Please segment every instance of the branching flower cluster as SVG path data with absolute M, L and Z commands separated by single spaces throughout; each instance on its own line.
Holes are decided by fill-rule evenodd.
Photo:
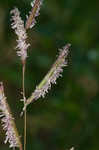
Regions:
M 11 20 L 12 21 L 11 26 L 13 30 L 14 28 L 15 33 L 17 36 L 17 44 L 16 49 L 18 49 L 17 51 L 17 55 L 20 56 L 21 62 L 23 66 L 22 86 L 23 90 L 23 94 L 24 104 L 23 111 L 25 111 L 25 116 L 26 114 L 26 109 L 28 105 L 41 97 L 43 97 L 44 98 L 46 94 L 51 87 L 52 84 L 56 84 L 56 79 L 63 75 L 60 74 L 63 72 L 63 67 L 67 66 L 67 58 L 70 46 L 70 44 L 65 45 L 59 52 L 59 55 L 57 59 L 43 79 L 40 83 L 32 93 L 30 97 L 26 99 L 25 94 L 24 78 L 25 72 L 25 68 L 26 60 L 28 55 L 27 52 L 28 47 L 29 49 L 30 44 L 26 41 L 28 36 L 27 35 L 27 29 L 31 28 L 35 25 L 36 21 L 36 19 L 35 19 L 39 14 L 39 13 L 42 3 L 43 0 L 34 0 L 31 4 L 32 8 L 27 17 L 26 23 L 22 20 L 18 8 L 14 8 L 11 12 L 12 17 Z M 13 148 L 17 147 L 21 150 L 23 150 L 19 135 L 15 125 L 14 118 L 13 118 L 8 104 L 4 93 L 3 83 L 1 81 L 0 86 L 0 115 L 2 123 L 3 129 L 5 130 L 6 134 L 6 136 L 5 143 L 9 142 L 10 146 L 8 147 Z M 24 146 L 24 150 L 26 150 L 26 138 L 24 138 Z M 24 130 L 25 132 L 24 137 L 26 136 L 26 126 L 23 127 L 25 128 Z M 25 117 L 25 126 L 26 124 L 26 115 Z M 73 148 L 71 149 L 73 150 Z

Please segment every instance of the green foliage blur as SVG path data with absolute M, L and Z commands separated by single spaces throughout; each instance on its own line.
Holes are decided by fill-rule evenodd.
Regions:
M 28 41 L 30 42 L 31 46 L 28 51 L 28 56 L 27 63 L 25 84 L 26 92 L 27 97 L 31 95 L 36 86 L 42 79 L 48 71 L 55 60 L 58 53 L 58 48 L 62 48 L 66 43 L 71 43 L 72 45 L 69 55 L 68 61 L 68 67 L 64 68 L 63 77 L 57 80 L 57 84 L 52 86 L 52 88 L 49 92 L 44 99 L 40 99 L 34 103 L 29 106 L 27 110 L 27 150 L 67 150 L 74 146 L 76 150 L 99 150 L 99 80 L 99 0 L 44 0 L 43 5 L 40 12 L 40 16 L 36 19 L 37 23 L 35 27 L 31 30 L 28 30 Z M 4 82 L 6 96 L 9 104 L 10 104 L 19 132 L 23 143 L 23 118 L 20 117 L 20 113 L 22 109 L 23 105 L 20 101 L 22 98 L 21 92 L 22 90 L 22 68 L 21 64 L 20 59 L 16 54 L 15 48 L 16 44 L 16 36 L 11 27 L 11 21 L 10 10 L 16 6 L 21 12 L 21 16 L 24 21 L 26 21 L 25 15 L 31 10 L 30 4 L 31 0 L 0 0 L 0 81 Z M 8 145 L 4 145 L 4 133 L 0 124 L 0 150 L 9 150 Z

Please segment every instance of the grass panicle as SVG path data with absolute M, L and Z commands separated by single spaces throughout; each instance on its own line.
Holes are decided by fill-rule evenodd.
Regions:
M 36 88 L 34 92 L 32 94 L 27 100 L 24 109 L 23 107 L 23 111 L 26 109 L 27 105 L 28 105 L 36 100 L 42 96 L 44 98 L 49 89 L 51 88 L 51 84 L 56 84 L 57 77 L 58 78 L 63 75 L 60 74 L 63 72 L 63 67 L 67 66 L 67 58 L 70 46 L 70 44 L 67 44 L 67 45 L 63 47 L 63 49 L 59 51 L 59 55 L 57 59 L 54 64 L 53 64 L 51 68 L 47 74 L 44 78 Z
M 29 16 L 27 16 L 27 20 L 25 26 L 26 30 L 27 29 L 34 27 L 34 26 L 36 23 L 36 19 L 35 19 L 38 15 L 39 17 L 39 13 L 43 0 L 33 0 L 35 1 L 31 2 L 32 9 L 31 10 L 29 13 Z
M 17 147 L 21 150 L 22 150 L 22 145 L 20 140 L 20 136 L 19 135 L 15 124 L 14 119 L 12 116 L 9 106 L 6 100 L 6 96 L 5 98 L 3 83 L 1 81 L 0 84 L 0 109 L 1 113 L 0 111 L 0 116 L 2 124 L 3 130 L 5 131 L 6 137 L 4 143 L 6 144 L 8 141 L 10 145 L 9 146 L 10 148 L 14 148 Z
M 27 56 L 27 50 L 30 45 L 31 44 L 27 44 L 26 42 L 27 36 L 26 30 L 24 26 L 24 21 L 21 19 L 19 10 L 17 9 L 19 8 L 14 8 L 14 9 L 10 11 L 12 12 L 10 12 L 12 16 L 11 20 L 12 22 L 11 27 L 12 25 L 12 29 L 14 29 L 17 36 L 18 37 L 17 42 L 18 43 L 16 47 L 17 50 L 18 48 L 17 55 L 21 57 L 22 64 L 26 64 L 25 63 Z

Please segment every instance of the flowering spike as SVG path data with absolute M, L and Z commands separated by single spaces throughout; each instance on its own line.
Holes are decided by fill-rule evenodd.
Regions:
M 70 45 L 71 44 L 67 44 L 63 49 L 64 50 L 60 50 L 59 55 L 56 61 L 53 65 L 49 72 L 47 74 L 44 78 L 36 88 L 34 92 L 32 94 L 27 100 L 25 107 L 24 106 L 23 111 L 26 109 L 27 105 L 28 105 L 32 102 L 36 100 L 42 96 L 43 98 L 47 92 L 48 94 L 48 90 L 51 88 L 51 84 L 56 84 L 56 82 L 57 78 L 61 76 L 61 74 L 63 71 L 63 67 L 66 66 L 67 66 L 67 58 L 66 60 L 69 51 Z
M 11 148 L 15 148 L 16 147 L 20 148 L 20 150 L 22 150 L 22 147 L 19 135 L 18 136 L 18 132 L 15 125 L 14 118 L 13 118 L 8 104 L 6 100 L 6 96 L 5 98 L 3 83 L 1 81 L 0 84 L 0 109 L 1 113 L 0 111 L 0 116 L 2 123 L 3 130 L 6 132 L 6 138 L 4 142 L 6 144 L 8 141 L 10 145 L 9 147 Z
M 40 8 L 42 4 L 42 0 L 33 0 L 35 1 L 31 2 L 32 9 L 30 13 L 28 18 L 27 19 L 25 27 L 27 29 L 32 28 L 35 24 L 36 22 L 35 17 L 39 16 L 39 14 Z
M 21 57 L 21 60 L 23 64 L 24 64 L 27 57 L 27 50 L 30 45 L 31 44 L 27 44 L 26 41 L 27 37 L 26 30 L 24 27 L 24 21 L 21 19 L 19 10 L 17 9 L 19 8 L 15 8 L 11 11 L 11 15 L 12 13 L 13 15 L 11 20 L 13 21 L 11 25 L 12 25 L 12 29 L 14 29 L 16 34 L 18 37 L 17 43 L 18 43 L 17 47 L 16 48 L 20 50 L 17 51 L 17 55 Z

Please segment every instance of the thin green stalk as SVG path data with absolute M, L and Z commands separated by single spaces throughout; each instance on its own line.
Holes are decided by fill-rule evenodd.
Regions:
M 22 91 L 23 95 L 24 105 L 24 107 L 26 102 L 25 91 L 25 64 L 23 64 L 22 71 L 22 75 L 23 73 L 22 78 L 22 85 L 23 93 Z M 26 111 L 25 109 L 24 116 L 24 150 L 26 150 L 26 122 L 27 118 L 26 115 Z

